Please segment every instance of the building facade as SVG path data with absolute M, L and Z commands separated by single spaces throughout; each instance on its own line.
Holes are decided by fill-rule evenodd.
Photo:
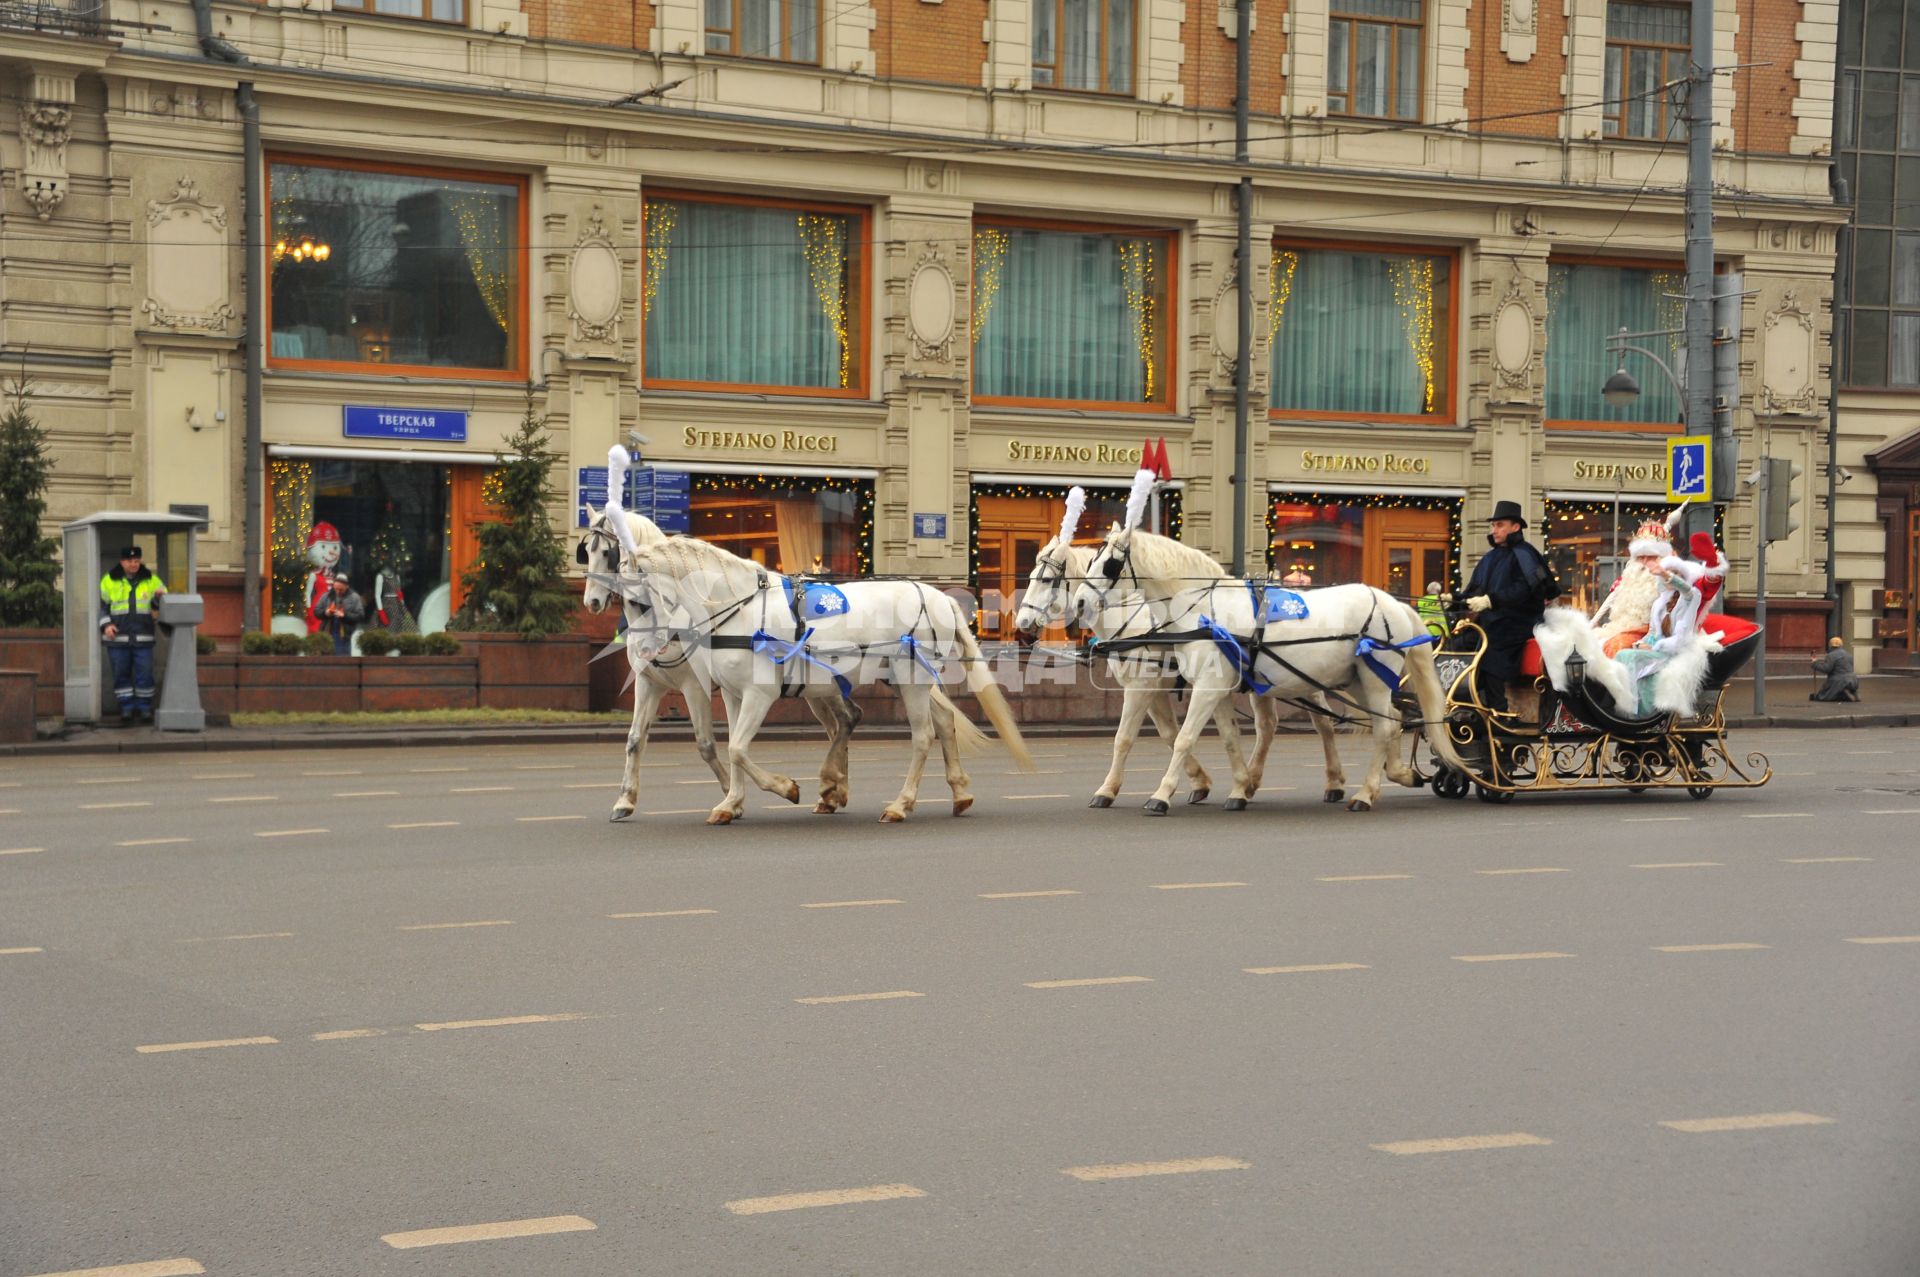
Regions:
M 555 521 L 574 528 L 603 497 L 608 446 L 643 436 L 637 508 L 785 571 L 898 573 L 981 587 L 990 632 L 1077 483 L 1096 494 L 1087 535 L 1114 517 L 1145 440 L 1165 440 L 1175 476 L 1152 517 L 1223 559 L 1234 545 L 1236 287 L 1253 292 L 1248 568 L 1306 585 L 1361 578 L 1408 595 L 1459 577 L 1495 498 L 1521 499 L 1578 601 L 1591 601 L 1636 522 L 1665 505 L 1665 439 L 1678 431 L 1679 397 L 1654 365 L 1626 356 L 1645 393 L 1628 409 L 1603 403 L 1610 335 L 1678 327 L 1686 145 L 1673 83 L 1685 74 L 1688 5 L 1630 0 L 1258 0 L 1251 29 L 1250 164 L 1233 164 L 1234 6 L 1085 0 L 312 0 L 212 5 L 110 0 L 95 14 L 23 10 L 1 45 L 15 92 L 1 99 L 0 350 L 28 376 L 59 456 L 50 519 L 106 508 L 206 507 L 201 579 L 234 632 L 248 538 L 262 549 L 264 624 L 292 628 L 331 545 L 357 587 L 433 629 L 457 608 L 494 452 L 529 410 L 544 416 L 566 473 Z M 1880 584 L 1883 529 L 1871 497 L 1825 503 L 1829 344 L 1839 210 L 1830 196 L 1839 7 L 1819 0 L 1720 0 L 1714 125 L 1719 268 L 1742 275 L 1737 428 L 1744 465 L 1763 453 L 1799 461 L 1801 529 L 1771 549 L 1769 595 L 1786 646 L 1814 647 L 1828 622 L 1826 557 L 1836 545 L 1843 585 Z M 243 501 L 247 269 L 264 272 L 261 508 Z M 1753 511 L 1744 491 L 1724 517 L 1735 607 L 1752 593 Z M 263 207 L 245 216 L 243 95 L 258 102 Z M 1253 176 L 1253 260 L 1237 263 L 1235 189 Z M 195 16 L 246 62 L 207 56 Z M 1850 432 L 1844 462 L 1861 465 L 1873 442 Z M 1672 365 L 1679 338 L 1643 339 Z

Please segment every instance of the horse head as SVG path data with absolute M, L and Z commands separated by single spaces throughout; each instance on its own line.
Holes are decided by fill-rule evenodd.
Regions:
M 1014 629 L 1023 637 L 1034 635 L 1051 625 L 1071 623 L 1081 614 L 1075 604 L 1074 593 L 1084 574 L 1088 552 L 1056 538 L 1047 544 L 1037 555 L 1014 619 Z

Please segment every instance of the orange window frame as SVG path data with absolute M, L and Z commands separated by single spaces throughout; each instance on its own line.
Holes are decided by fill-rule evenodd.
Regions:
M 523 174 L 453 169 L 270 151 L 263 159 L 264 206 L 262 212 L 259 267 L 265 274 L 267 366 L 275 370 L 370 374 L 455 380 L 526 381 L 529 343 L 529 182 Z M 514 265 L 512 305 L 516 328 L 508 344 L 513 363 L 506 369 L 492 369 L 286 358 L 272 356 L 273 308 L 271 264 L 272 168 L 277 163 L 321 168 L 462 180 L 517 187 L 518 193 L 514 246 L 509 256 Z
M 1427 7 L 1424 1 L 1419 19 L 1384 17 L 1342 10 L 1338 0 L 1334 0 L 1327 22 L 1346 22 L 1345 108 L 1336 110 L 1329 104 L 1327 114 L 1338 118 L 1401 122 L 1418 122 L 1424 97 Z M 1393 114 L 1377 115 L 1352 110 L 1354 88 L 1359 76 L 1359 49 L 1354 30 L 1357 25 L 1383 26 L 1391 31 L 1386 70 L 1389 103 L 1398 101 L 1401 87 L 1399 72 L 1401 40 L 1415 40 L 1420 55 L 1415 60 L 1414 83 L 1415 114 L 1409 117 Z
M 1128 7 L 1129 19 L 1128 45 L 1136 64 L 1126 67 L 1127 88 L 1114 87 L 1114 76 L 1109 57 L 1112 41 L 1111 25 L 1112 9 L 1106 0 L 1094 0 L 1099 13 L 1099 84 L 1093 87 L 1068 85 L 1061 82 L 1066 25 L 1065 0 L 1033 0 L 1037 4 L 1046 5 L 1052 12 L 1054 39 L 1054 56 L 1051 62 L 1032 61 L 1034 69 L 1044 68 L 1048 74 L 1047 83 L 1033 85 L 1037 89 L 1128 99 L 1133 98 L 1138 78 L 1137 64 L 1140 56 L 1142 26 L 1138 0 L 1132 0 Z
M 645 192 L 642 203 L 639 279 L 641 298 L 639 370 L 641 389 L 686 390 L 813 398 L 863 400 L 870 398 L 870 334 L 872 247 L 869 235 L 873 212 L 868 206 L 708 192 L 665 189 Z M 850 307 L 847 342 L 856 368 L 848 387 L 802 387 L 768 384 L 649 378 L 644 375 L 647 322 L 645 307 L 647 263 L 647 210 L 654 200 L 789 209 L 807 212 L 853 216 L 856 230 L 850 241 L 858 246 L 857 305 Z
M 739 48 L 742 23 L 741 0 L 728 0 L 731 25 L 723 28 L 706 25 L 706 4 L 701 0 L 704 50 L 709 55 L 731 57 L 804 66 L 822 65 L 822 41 L 825 35 L 824 6 L 826 0 L 814 0 L 809 16 L 813 22 L 814 54 L 807 58 L 796 57 L 784 52 L 769 52 L 762 50 L 743 50 Z M 791 46 L 799 16 L 792 5 L 783 5 L 780 43 L 783 49 Z M 723 49 L 712 46 L 714 36 L 724 36 L 729 47 Z
M 1172 228 L 1144 228 L 1057 220 L 980 217 L 972 223 L 975 234 L 981 227 L 1105 234 L 1133 238 L 1158 238 L 1166 245 L 1165 295 L 1156 335 L 1164 360 L 1161 397 L 1151 402 L 1060 399 L 972 394 L 973 401 L 982 406 L 1055 408 L 1150 414 L 1172 413 L 1175 409 L 1175 388 L 1180 369 L 1175 343 L 1180 277 L 1179 233 Z M 972 297 L 972 247 L 974 235 L 969 234 L 969 304 Z M 969 359 L 969 387 L 971 391 L 973 362 Z M 969 341 L 974 340 L 969 313 Z
M 465 28 L 471 13 L 470 0 L 459 0 L 461 12 L 457 19 L 438 18 L 425 15 L 414 15 L 380 12 L 373 7 L 373 0 L 336 0 L 334 7 L 339 12 L 361 13 L 370 16 L 390 18 L 402 21 L 421 22 L 446 27 Z
M 1681 435 L 1686 428 L 1682 423 L 1620 422 L 1599 420 L 1543 418 L 1543 427 L 1550 430 L 1568 432 L 1653 434 L 1662 435 Z M 1550 256 L 1548 265 L 1598 265 L 1622 268 L 1684 273 L 1684 264 L 1653 258 L 1612 257 L 1595 254 L 1556 253 Z M 1547 353 L 1543 351 L 1542 358 L 1543 381 L 1548 374 Z
M 1271 421 L 1349 421 L 1416 424 L 1460 424 L 1457 339 L 1460 328 L 1461 255 L 1457 249 L 1433 246 L 1370 243 L 1358 241 L 1273 238 L 1270 249 L 1303 252 L 1322 250 L 1386 256 L 1432 257 L 1447 260 L 1449 280 L 1445 322 L 1438 344 L 1445 354 L 1436 364 L 1442 375 L 1443 393 L 1436 394 L 1436 410 L 1430 413 L 1398 414 L 1285 409 L 1269 404 L 1269 415 Z M 1270 368 L 1272 352 L 1269 346 L 1268 357 Z

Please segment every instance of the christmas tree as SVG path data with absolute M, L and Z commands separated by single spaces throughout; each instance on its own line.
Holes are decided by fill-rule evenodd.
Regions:
M 7 389 L 8 406 L 0 421 L 0 627 L 57 627 L 62 623 L 55 539 L 42 535 L 41 523 L 46 507 L 44 493 L 53 463 L 46 450 L 46 435 L 29 412 L 29 393 L 23 378 Z
M 575 602 L 563 583 L 568 559 L 562 538 L 553 529 L 547 508 L 557 495 L 549 486 L 549 474 L 557 455 L 549 451 L 545 415 L 536 412 L 530 385 L 525 414 L 486 488 L 503 520 L 478 527 L 479 561 L 462 577 L 468 598 L 453 628 L 516 632 L 524 638 L 539 638 L 569 629 Z

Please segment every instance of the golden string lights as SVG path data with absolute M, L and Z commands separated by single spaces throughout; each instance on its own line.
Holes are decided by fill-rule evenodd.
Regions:
M 1299 253 L 1289 249 L 1273 249 L 1270 265 L 1269 297 L 1270 305 L 1268 321 L 1270 343 L 1278 333 L 1293 291 L 1294 283 L 1300 262 Z
M 269 570 L 271 575 L 271 607 L 274 614 L 301 615 L 305 610 L 303 587 L 307 575 L 306 539 L 314 518 L 314 469 L 311 461 L 277 457 L 270 462 Z
M 975 230 L 973 240 L 974 264 L 974 279 L 972 317 L 972 337 L 976 347 L 985 328 L 1001 286 L 1011 237 L 1005 229 L 983 225 Z
M 838 349 L 838 386 L 845 390 L 851 383 L 853 353 L 848 324 L 849 260 L 849 218 L 828 214 L 800 213 L 795 217 L 809 274 L 821 311 L 835 335 Z
M 1433 413 L 1436 405 L 1435 282 L 1434 259 L 1427 257 L 1398 257 L 1390 262 L 1389 273 L 1407 340 L 1420 374 L 1423 390 L 1422 413 Z
M 646 322 L 653 301 L 664 279 L 675 231 L 680 219 L 680 204 L 674 200 L 646 200 L 643 213 L 642 323 Z
M 1151 403 L 1157 398 L 1158 377 L 1159 309 L 1161 279 L 1160 246 L 1156 239 L 1121 239 L 1117 245 L 1123 272 L 1123 281 L 1128 309 L 1134 321 L 1136 346 L 1142 363 L 1142 384 L 1141 401 Z
M 506 221 L 499 198 L 494 193 L 449 185 L 442 186 L 446 204 L 458 227 L 461 245 L 477 288 L 490 317 L 505 332 L 512 332 L 513 275 L 504 235 Z

